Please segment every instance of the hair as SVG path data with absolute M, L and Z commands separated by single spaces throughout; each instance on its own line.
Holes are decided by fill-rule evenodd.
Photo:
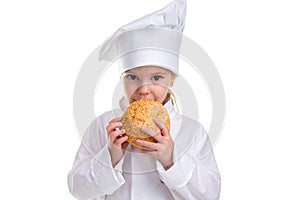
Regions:
M 174 106 L 176 111 L 179 112 L 179 108 L 177 102 L 176 96 L 173 91 L 172 91 L 169 87 L 167 96 L 170 96 L 167 98 L 171 99 L 171 101 Z M 172 82 L 170 86 L 171 87 L 172 87 L 175 80 L 177 76 L 174 72 L 170 71 L 171 73 L 172 78 Z
M 171 102 L 174 106 L 176 111 L 178 112 L 179 110 L 175 94 L 174 93 L 171 89 L 168 89 L 168 90 L 165 100 L 163 102 L 164 105 L 167 101 L 171 100 Z

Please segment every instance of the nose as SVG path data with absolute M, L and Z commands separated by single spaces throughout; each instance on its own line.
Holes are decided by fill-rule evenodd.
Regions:
M 150 94 L 151 88 L 149 84 L 144 84 L 138 88 L 138 94 L 141 95 L 146 95 Z

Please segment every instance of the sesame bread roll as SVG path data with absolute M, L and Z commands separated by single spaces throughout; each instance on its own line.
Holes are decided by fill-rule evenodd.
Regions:
M 122 117 L 121 122 L 122 120 L 122 127 L 126 130 L 126 134 L 128 137 L 128 142 L 136 147 L 143 148 L 143 147 L 137 144 L 136 141 L 138 139 L 153 142 L 157 142 L 154 138 L 145 133 L 141 131 L 141 127 L 147 127 L 152 129 L 158 133 L 162 130 L 158 127 L 152 119 L 156 118 L 165 124 L 169 131 L 170 129 L 170 120 L 169 115 L 165 107 L 160 103 L 156 101 L 152 100 L 144 99 L 140 99 L 142 100 L 135 101 L 129 105 Z

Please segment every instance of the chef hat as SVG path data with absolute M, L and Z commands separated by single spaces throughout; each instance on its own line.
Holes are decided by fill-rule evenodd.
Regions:
M 134 21 L 119 28 L 103 45 L 100 51 L 100 60 L 113 61 L 111 60 L 119 59 L 120 69 L 120 74 L 130 69 L 142 66 L 146 66 L 150 65 L 155 66 L 159 66 L 170 70 L 176 74 L 178 74 L 178 66 L 179 56 L 182 34 L 184 27 L 186 12 L 186 0 L 175 0 L 162 9 Z

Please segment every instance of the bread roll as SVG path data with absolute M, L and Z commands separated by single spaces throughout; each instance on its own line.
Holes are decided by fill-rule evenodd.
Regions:
M 158 127 L 152 119 L 156 118 L 163 122 L 170 131 L 170 119 L 167 111 L 165 107 L 160 103 L 153 100 L 143 99 L 141 100 L 135 101 L 129 105 L 122 117 L 121 122 L 122 120 L 122 127 L 126 130 L 126 134 L 128 137 L 128 142 L 136 147 L 143 148 L 143 147 L 137 144 L 136 141 L 138 139 L 153 142 L 157 141 L 152 137 L 140 130 L 142 126 L 147 127 L 152 129 L 158 133 L 162 130 Z

